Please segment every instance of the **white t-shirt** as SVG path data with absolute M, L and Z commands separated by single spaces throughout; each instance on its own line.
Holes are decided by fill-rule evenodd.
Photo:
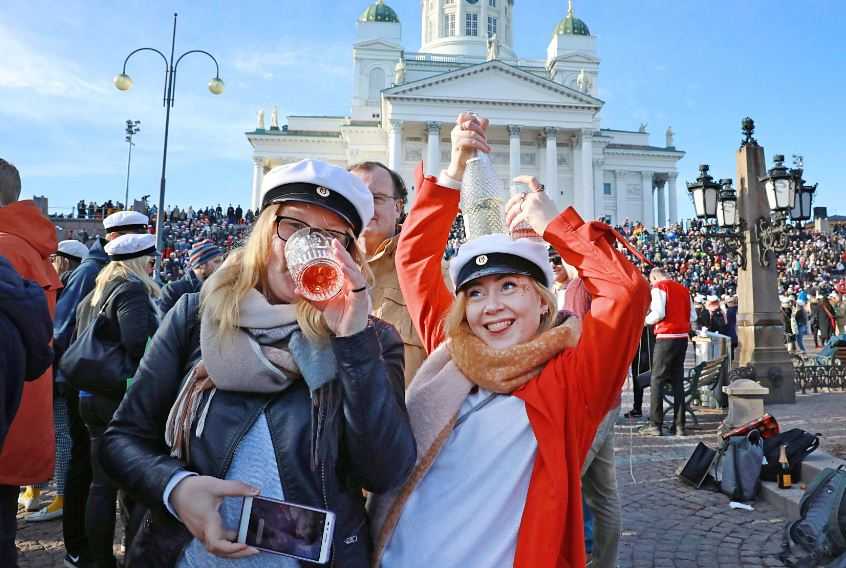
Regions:
M 518 533 L 537 449 L 537 441 L 529 423 L 524 401 L 512 396 L 497 396 L 487 405 L 470 415 L 465 422 L 454 429 L 435 462 L 409 498 L 382 559 L 382 568 L 406 568 L 414 566 L 471 566 L 475 568 L 509 568 L 513 565 Z M 480 390 L 468 396 L 462 405 L 459 417 L 489 397 L 489 392 Z

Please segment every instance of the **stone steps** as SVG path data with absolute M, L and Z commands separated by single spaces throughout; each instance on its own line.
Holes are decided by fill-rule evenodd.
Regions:
M 828 467 L 836 468 L 840 465 L 846 464 L 844 461 L 827 453 L 817 450 L 806 458 L 802 464 L 801 482 L 797 483 L 789 490 L 778 489 L 776 482 L 763 482 L 759 499 L 773 506 L 787 519 L 794 520 L 800 518 L 799 503 L 804 491 L 802 487 L 811 483 L 818 473 Z

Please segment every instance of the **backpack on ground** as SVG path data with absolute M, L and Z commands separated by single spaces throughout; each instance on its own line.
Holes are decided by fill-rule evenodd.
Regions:
M 754 430 L 745 436 L 736 436 L 728 439 L 720 461 L 720 490 L 734 501 L 752 501 L 756 499 L 761 485 L 760 476 L 763 458 L 763 443 L 759 430 Z
M 796 428 L 787 431 L 770 438 L 764 440 L 764 456 L 766 460 L 761 472 L 761 479 L 765 481 L 776 481 L 779 468 L 779 459 L 780 449 L 782 445 L 786 446 L 786 452 L 793 482 L 801 481 L 801 465 L 803 460 L 818 448 L 821 434 L 813 434 L 804 430 Z
M 838 469 L 827 468 L 821 472 L 807 488 L 800 502 L 800 519 L 787 525 L 785 529 L 783 549 L 781 559 L 787 566 L 799 568 L 823 566 L 832 568 L 846 565 L 846 470 L 842 464 Z

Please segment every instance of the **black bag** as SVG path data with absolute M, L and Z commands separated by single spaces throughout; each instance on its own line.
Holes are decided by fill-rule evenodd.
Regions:
M 692 455 L 677 473 L 681 479 L 699 489 L 707 478 L 712 468 L 718 457 L 718 452 L 710 448 L 700 441 L 695 448 Z
M 734 501 L 754 501 L 759 493 L 761 483 L 760 476 L 763 458 L 763 445 L 759 430 L 753 430 L 746 437 L 735 436 L 726 440 L 727 446 L 721 458 L 720 479 L 720 490 Z
M 786 446 L 786 452 L 793 482 L 801 481 L 801 465 L 803 460 L 817 449 L 820 442 L 819 438 L 820 434 L 813 434 L 798 428 L 789 430 L 764 440 L 764 456 L 766 460 L 761 472 L 761 479 L 765 481 L 776 481 L 779 470 L 779 461 L 780 449 L 782 445 Z
M 78 390 L 85 391 L 119 401 L 125 393 L 127 378 L 131 377 L 135 366 L 120 343 L 102 339 L 99 333 L 105 323 L 104 314 L 106 308 L 114 296 L 116 290 L 109 295 L 97 314 L 81 334 L 74 339 L 60 360 L 59 368 L 69 384 Z
M 846 470 L 842 465 L 837 470 L 828 467 L 820 473 L 808 487 L 800 502 L 800 519 L 787 525 L 784 532 L 783 547 L 780 559 L 789 567 L 840 567 L 846 565 Z

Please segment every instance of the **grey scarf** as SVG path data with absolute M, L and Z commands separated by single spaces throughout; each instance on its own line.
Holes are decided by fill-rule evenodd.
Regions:
M 205 319 L 201 321 L 200 339 L 202 359 L 189 373 L 168 416 L 165 439 L 174 457 L 187 459 L 190 443 L 190 428 L 198 414 L 203 392 L 211 390 L 197 421 L 194 436 L 200 438 L 216 390 L 269 394 L 280 393 L 302 378 L 308 386 L 312 397 L 312 467 L 316 467 L 318 461 L 332 458 L 336 450 L 335 443 L 323 440 L 325 432 L 332 431 L 331 424 L 337 417 L 340 399 L 340 390 L 331 384 L 336 375 L 337 364 L 329 342 L 312 342 L 302 333 L 296 321 L 296 306 L 288 304 L 272 305 L 257 290 L 251 290 L 240 302 L 239 329 L 223 337 L 219 337 L 216 322 Z

